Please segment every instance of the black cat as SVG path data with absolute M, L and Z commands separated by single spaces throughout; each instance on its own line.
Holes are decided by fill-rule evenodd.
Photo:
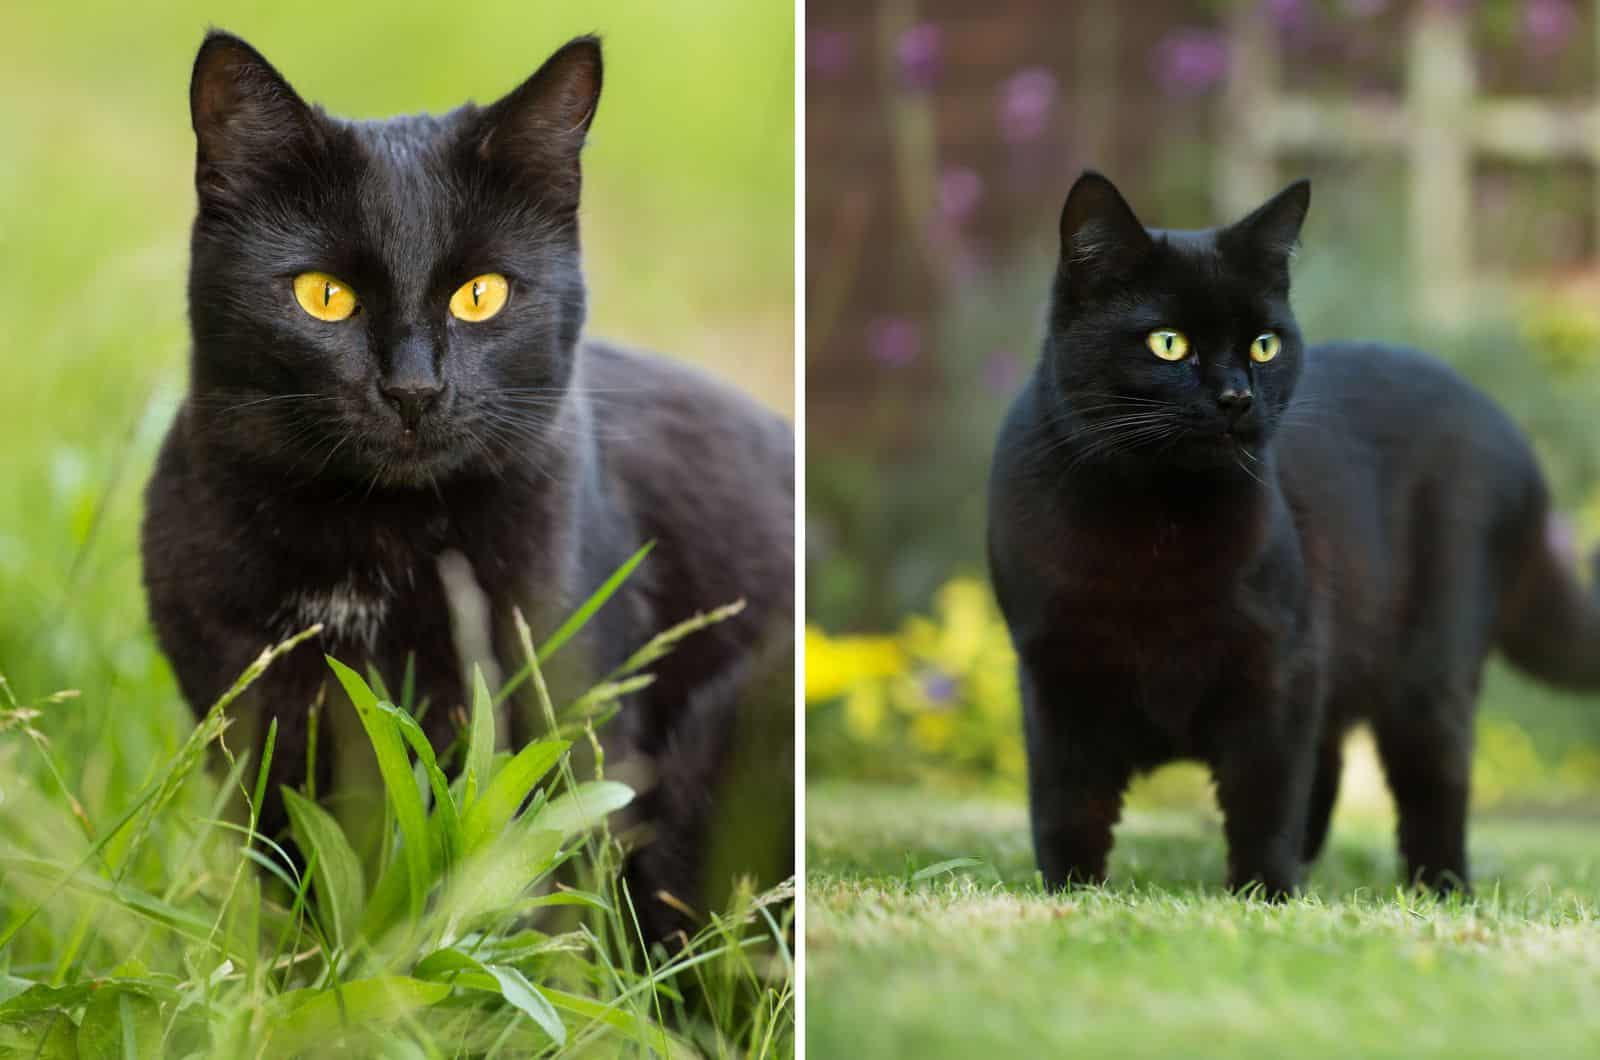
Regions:
M 1324 841 L 1340 775 L 1341 739 L 1355 722 L 1370 722 L 1399 812 L 1399 841 L 1410 878 L 1443 890 L 1468 883 L 1465 837 L 1475 701 L 1485 657 L 1495 647 L 1525 671 L 1570 689 L 1600 688 L 1600 604 L 1581 587 L 1555 535 L 1546 489 L 1528 443 L 1501 410 L 1444 364 L 1413 351 L 1369 345 L 1304 346 L 1289 305 L 1289 260 L 1309 203 L 1309 184 L 1296 182 L 1237 224 L 1204 232 L 1146 230 L 1106 178 L 1086 172 L 1072 188 L 1061 218 L 1061 253 L 1042 358 L 1001 431 L 991 481 L 989 555 L 994 583 L 1020 659 L 1034 844 L 1046 883 L 1101 882 L 1124 789 L 1133 774 L 1182 757 L 1210 766 L 1225 819 L 1231 887 L 1259 884 L 1269 896 L 1290 893 Z
M 520 607 L 539 642 L 645 541 L 657 545 L 635 574 L 550 667 L 558 704 L 602 676 L 655 633 L 702 610 L 745 599 L 742 615 L 693 636 L 652 669 L 656 679 L 605 728 L 609 772 L 644 778 L 638 808 L 655 838 L 629 862 L 633 897 L 647 935 L 660 938 L 684 924 L 658 891 L 697 908 L 719 884 L 705 876 L 719 786 L 739 728 L 791 732 L 792 692 L 765 717 L 748 712 L 755 685 L 787 688 L 793 589 L 793 445 L 790 427 L 736 392 L 680 365 L 580 339 L 586 308 L 578 242 L 579 156 L 601 91 L 601 49 L 592 37 L 566 44 L 532 77 L 494 105 L 378 122 L 344 122 L 302 102 L 276 70 L 241 39 L 213 32 L 198 51 L 191 86 L 198 197 L 188 292 L 193 341 L 190 386 L 148 488 L 142 552 L 152 620 L 190 705 L 204 711 L 267 645 L 319 621 L 324 633 L 277 663 L 235 709 L 259 742 L 270 717 L 280 722 L 269 792 L 306 779 L 308 712 L 332 687 L 323 653 L 378 670 L 392 686 L 412 664 L 426 731 L 441 750 L 455 737 L 471 660 L 509 674 L 521 661 L 512 615 Z M 340 733 L 323 728 L 316 759 L 322 792 L 331 786 Z M 784 794 L 766 827 L 777 837 L 790 834 L 792 784 L 774 761 Z M 537 736 L 536 714 L 520 709 L 509 720 L 516 743 Z M 285 819 L 275 793 L 263 815 L 263 831 L 279 830 Z

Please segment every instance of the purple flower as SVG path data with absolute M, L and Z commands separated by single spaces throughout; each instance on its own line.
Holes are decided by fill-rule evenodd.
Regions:
M 937 193 L 938 215 L 945 221 L 953 225 L 962 224 L 974 211 L 982 198 L 983 184 L 981 176 L 972 169 L 964 167 L 952 167 L 943 171 L 938 178 Z
M 1310 14 L 1305 0 L 1266 0 L 1266 11 L 1280 31 L 1293 33 L 1304 28 L 1309 20 Z
M 1552 515 L 1546 521 L 1546 538 L 1548 545 L 1552 551 L 1570 565 L 1577 566 L 1580 560 L 1577 531 L 1571 521 L 1560 515 Z
M 1355 18 L 1372 18 L 1384 13 L 1389 8 L 1389 0 L 1343 0 L 1343 8 L 1346 13 Z
M 984 364 L 982 374 L 985 387 L 992 393 L 999 396 L 1010 396 L 1016 389 L 1021 380 L 1022 366 L 1020 358 L 1010 351 L 997 351 L 989 355 Z
M 820 80 L 831 80 L 840 77 L 849 69 L 854 52 L 854 41 L 847 31 L 823 28 L 808 31 L 806 51 L 809 68 Z
M 1156 73 L 1170 93 L 1177 95 L 1196 95 L 1214 88 L 1226 76 L 1228 61 L 1227 43 L 1222 34 L 1210 30 L 1186 29 L 1173 32 L 1158 44 L 1155 55 Z
M 938 26 L 928 23 L 921 23 L 910 28 L 901 35 L 896 46 L 896 54 L 902 80 L 907 87 L 920 91 L 931 89 L 938 79 L 942 65 L 942 31 Z
M 915 360 L 920 353 L 922 342 L 921 330 L 917 322 L 905 316 L 882 316 L 872 321 L 867 328 L 867 345 L 870 356 L 878 362 L 892 366 L 903 366 Z
M 922 692 L 931 703 L 941 705 L 951 703 L 955 698 L 957 691 L 957 684 L 951 676 L 937 669 L 929 669 L 921 675 Z
M 1523 29 L 1529 53 L 1538 58 L 1549 58 L 1562 50 L 1579 22 L 1570 0 L 1527 0 L 1523 10 Z
M 1017 72 L 1004 85 L 1000 110 L 1000 126 L 1004 138 L 1013 145 L 1030 142 L 1038 139 L 1045 130 L 1057 93 L 1057 78 L 1047 69 L 1036 67 Z

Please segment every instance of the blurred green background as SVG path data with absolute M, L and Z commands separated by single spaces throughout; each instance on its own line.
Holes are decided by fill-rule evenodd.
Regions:
M 1188 0 L 961 3 L 956 0 L 813 0 L 807 5 L 807 403 L 808 775 L 1021 792 L 1023 757 L 1010 645 L 987 588 L 983 557 L 985 485 L 998 420 L 1036 359 L 1063 195 L 1082 167 L 1108 172 L 1147 224 L 1183 228 L 1222 223 L 1296 176 L 1311 176 L 1315 190 L 1293 286 L 1296 311 L 1309 341 L 1353 338 L 1415 343 L 1452 362 L 1503 404 L 1534 440 L 1561 506 L 1591 548 L 1600 532 L 1600 290 L 1596 214 L 1600 183 L 1589 125 L 1599 90 L 1595 4 L 1576 0 L 1489 0 L 1467 5 L 1386 0 Z M 1495 664 L 1483 695 L 1475 795 L 1480 805 L 1600 806 L 1600 700 L 1554 695 Z M 1178 769 L 1142 787 L 1136 800 L 1209 805 L 1204 774 Z M 1433 141 L 1420 140 L 1429 77 L 1463 97 Z M 1370 756 L 1355 755 L 1342 807 L 1385 798 Z M 1460 183 L 1436 192 L 1431 168 L 1464 151 Z
M 48 708 L 40 725 L 90 816 L 101 820 L 193 726 L 146 627 L 136 542 L 141 490 L 155 449 L 184 386 L 187 345 L 184 276 L 194 195 L 187 90 L 193 54 L 209 24 L 240 34 L 262 51 L 304 96 L 343 116 L 367 118 L 491 101 L 518 84 L 567 38 L 592 30 L 606 38 L 606 87 L 587 155 L 584 227 L 593 332 L 699 362 L 786 413 L 793 404 L 793 10 L 791 5 L 724 2 L 475 3 L 470 5 L 275 3 L 7 4 L 0 53 L 0 527 L 0 669 L 23 701 L 71 687 L 83 696 Z M 0 748 L 0 788 L 38 773 L 38 757 L 9 742 Z

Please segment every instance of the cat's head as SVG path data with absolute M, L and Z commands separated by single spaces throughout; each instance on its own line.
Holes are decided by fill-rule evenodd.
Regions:
M 239 38 L 213 31 L 199 49 L 190 86 L 199 209 L 193 226 L 189 302 L 193 341 L 190 411 L 209 443 L 293 477 L 415 488 L 460 472 L 494 468 L 515 448 L 527 452 L 553 440 L 555 416 L 572 373 L 585 306 L 578 240 L 579 157 L 601 90 L 602 54 L 595 38 L 572 40 L 510 94 L 490 106 L 465 105 L 447 114 L 358 122 L 338 119 L 305 102 L 260 54 Z
M 1295 182 L 1232 226 L 1198 231 L 1146 229 L 1108 179 L 1088 171 L 1072 187 L 1060 218 L 1061 251 L 1046 342 L 1044 378 L 1085 460 L 1098 458 L 1187 468 L 1248 467 L 1278 426 L 1299 378 L 1305 347 L 1290 307 L 1290 258 L 1309 204 L 1309 182 Z

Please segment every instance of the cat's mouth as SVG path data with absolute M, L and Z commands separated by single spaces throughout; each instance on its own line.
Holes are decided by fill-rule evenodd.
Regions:
M 1250 447 L 1260 444 L 1264 436 L 1264 431 L 1260 423 L 1250 423 L 1246 424 L 1232 424 L 1226 430 L 1226 434 L 1236 445 Z
M 423 486 L 437 482 L 461 466 L 469 449 L 458 431 L 425 418 L 415 425 L 387 424 L 366 433 L 357 459 L 368 476 L 375 475 L 380 484 L 403 486 Z
M 1253 418 L 1230 421 L 1224 418 L 1210 420 L 1196 426 L 1192 432 L 1195 437 L 1225 447 L 1250 446 L 1258 445 L 1263 439 L 1265 431 L 1260 420 Z

